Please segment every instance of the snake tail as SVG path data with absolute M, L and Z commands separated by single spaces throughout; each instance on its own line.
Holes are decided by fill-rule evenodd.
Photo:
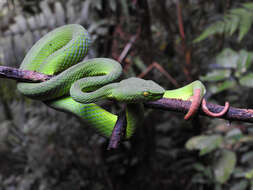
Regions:
M 58 110 L 72 113 L 97 130 L 104 136 L 110 137 L 118 117 L 114 114 L 106 110 L 97 104 L 100 100 L 112 100 L 126 104 L 126 118 L 127 122 L 126 135 L 126 139 L 132 136 L 137 126 L 141 125 L 143 118 L 143 102 L 152 101 L 162 98 L 172 98 L 186 100 L 190 100 L 192 103 L 186 119 L 195 114 L 201 102 L 206 90 L 204 86 L 200 81 L 196 81 L 184 87 L 174 90 L 165 90 L 159 85 L 153 81 L 136 78 L 130 78 L 117 82 L 122 73 L 122 68 L 119 62 L 112 59 L 104 58 L 97 58 L 85 60 L 84 59 L 88 52 L 91 41 L 88 32 L 81 26 L 77 24 L 73 24 L 60 27 L 50 32 L 40 39 L 29 51 L 21 64 L 20 69 L 37 72 L 47 75 L 54 75 L 47 81 L 38 83 L 18 82 L 17 89 L 24 95 L 33 99 L 42 101 L 49 106 Z
M 202 82 L 197 80 L 185 86 L 178 89 L 172 90 L 168 90 L 164 92 L 163 98 L 172 98 L 184 100 L 189 100 L 192 102 L 190 107 L 187 113 L 184 118 L 186 120 L 190 119 L 191 118 L 196 114 L 201 103 L 204 95 L 206 93 L 206 89 Z

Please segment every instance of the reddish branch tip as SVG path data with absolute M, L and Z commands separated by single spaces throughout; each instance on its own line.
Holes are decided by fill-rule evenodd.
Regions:
M 194 93 L 192 97 L 192 102 L 188 112 L 187 113 L 184 118 L 186 120 L 190 119 L 191 117 L 195 115 L 195 114 L 198 110 L 199 107 L 202 99 L 201 96 L 201 89 L 196 89 L 195 88 Z
M 202 109 L 206 114 L 207 115 L 213 117 L 219 117 L 223 116 L 228 110 L 230 106 L 229 103 L 230 102 L 226 102 L 224 107 L 222 111 L 218 113 L 214 113 L 210 111 L 209 110 L 206 105 L 206 101 L 207 100 L 203 99 L 202 104 Z
M 47 74 L 40 73 L 33 71 L 26 70 L 22 70 L 22 74 L 21 76 L 25 79 L 30 80 L 36 82 L 44 82 L 50 79 L 51 78 L 53 77 L 50 75 L 45 75 Z

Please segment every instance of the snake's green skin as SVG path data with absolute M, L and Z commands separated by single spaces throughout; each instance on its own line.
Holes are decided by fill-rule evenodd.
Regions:
M 48 105 L 58 110 L 70 112 L 81 118 L 105 136 L 110 137 L 118 117 L 95 104 L 98 101 L 108 99 L 127 103 L 126 113 L 127 123 L 126 138 L 129 138 L 133 133 L 135 129 L 141 122 L 143 115 L 143 107 L 141 103 L 147 101 L 151 101 L 159 99 L 163 97 L 181 99 L 185 100 L 190 98 L 193 94 L 195 88 L 201 89 L 202 95 L 206 92 L 201 82 L 196 81 L 182 88 L 176 90 L 166 91 L 153 81 L 149 81 L 137 78 L 131 78 L 123 80 L 119 82 L 115 82 L 120 76 L 122 72 L 121 64 L 111 59 L 103 58 L 98 58 L 82 61 L 88 51 L 90 40 L 88 33 L 82 26 L 76 24 L 72 24 L 57 28 L 46 35 L 35 44 L 27 54 L 20 67 L 22 69 L 35 71 L 50 75 L 56 75 L 52 79 L 39 83 L 18 82 L 18 89 L 21 93 L 30 98 L 43 101 Z

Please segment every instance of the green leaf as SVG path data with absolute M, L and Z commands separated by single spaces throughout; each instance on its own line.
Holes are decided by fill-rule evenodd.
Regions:
M 248 9 L 253 11 L 253 3 L 244 3 L 243 6 Z
M 201 156 L 206 154 L 218 148 L 222 144 L 223 140 L 222 136 L 218 135 L 213 135 L 209 136 L 201 135 L 202 136 L 197 136 L 193 137 L 187 141 L 186 146 L 187 149 L 190 150 L 200 150 L 200 154 Z
M 203 172 L 206 168 L 203 164 L 199 163 L 195 163 L 193 166 L 195 170 L 196 169 L 198 171 Z
M 251 169 L 251 170 L 245 173 L 245 178 L 249 179 L 253 179 L 253 169 Z
M 144 63 L 142 59 L 138 56 L 139 57 L 135 57 L 133 61 L 134 63 L 138 68 L 139 70 L 140 68 L 141 72 L 145 71 L 147 67 Z
M 101 0 L 93 0 L 92 2 L 94 7 L 95 7 L 99 10 L 102 10 L 102 4 Z
M 232 70 L 236 70 L 235 71 L 234 75 L 238 78 L 241 84 L 248 87 L 252 87 L 253 83 L 251 74 L 245 76 L 241 78 L 241 76 L 245 74 L 252 64 L 253 60 L 253 53 L 248 51 L 242 50 L 238 52 L 235 51 L 229 48 L 225 48 L 221 53 L 216 56 L 216 64 L 222 66 L 220 67 L 224 69 L 222 70 L 213 70 L 209 72 L 204 76 L 200 77 L 200 79 L 204 81 L 213 82 L 224 81 L 217 84 L 210 84 L 208 90 L 213 94 L 219 93 L 225 90 L 230 89 L 236 86 L 237 86 L 237 84 L 235 80 L 231 78 L 232 72 Z
M 216 63 L 224 67 L 229 68 L 236 68 L 237 66 L 237 64 L 239 57 L 237 52 L 229 48 L 225 48 L 227 49 L 224 49 L 221 53 L 216 56 Z
M 225 138 L 226 142 L 226 143 L 231 145 L 237 143 L 239 142 L 237 141 L 240 141 L 244 136 L 241 131 L 241 130 L 236 128 L 231 130 L 226 134 Z
M 236 178 L 244 178 L 245 176 L 245 171 L 244 170 L 246 169 L 237 166 L 234 170 L 233 173 L 233 177 Z
M 238 72 L 242 73 L 246 72 L 251 65 L 253 61 L 253 53 L 251 52 L 249 52 L 245 50 L 241 50 L 239 53 L 239 56 L 237 64 L 237 68 Z
M 240 42 L 248 32 L 249 32 L 253 22 L 253 11 L 252 9 L 253 3 L 246 3 L 241 5 L 243 6 L 240 8 L 231 9 L 228 13 L 224 15 L 223 20 L 216 21 L 216 22 L 212 24 L 208 27 L 193 41 L 194 43 L 199 42 L 213 35 L 218 34 L 224 34 L 227 36 L 231 36 L 237 30 L 239 30 L 239 34 L 238 39 Z
M 214 178 L 213 177 L 212 173 L 212 169 L 208 166 L 205 166 L 200 163 L 197 163 L 193 165 L 194 169 L 195 169 L 206 177 L 210 179 Z
M 253 151 L 249 151 L 251 152 L 248 152 L 242 155 L 241 160 L 242 163 L 246 163 L 249 162 L 250 163 L 253 159 Z
M 235 139 L 239 140 L 239 139 L 243 137 L 243 135 L 240 129 L 236 128 L 231 130 L 226 134 L 226 138 Z
M 214 85 L 210 85 L 208 89 L 212 94 L 220 93 L 221 92 L 235 87 L 236 86 L 236 82 L 233 80 L 227 80 L 229 81 L 222 82 Z
M 227 150 L 222 150 L 220 155 L 218 159 L 215 159 L 215 162 L 213 166 L 214 172 L 215 177 L 216 181 L 222 184 L 226 182 L 230 177 L 235 167 L 236 161 L 236 155 L 234 152 Z
M 214 24 L 213 24 L 210 26 L 205 30 L 203 30 L 205 31 L 201 33 L 201 35 L 194 40 L 193 43 L 196 43 L 201 41 L 212 35 L 217 34 L 217 33 L 220 34 L 224 31 L 225 27 L 225 25 L 223 21 L 219 21 L 217 22 Z
M 253 20 L 253 19 L 247 19 L 251 17 L 251 18 L 253 17 L 251 12 L 247 11 L 244 11 L 244 14 L 241 15 L 239 30 L 239 35 L 238 39 L 240 42 L 243 38 L 249 31 L 251 27 Z
M 251 71 L 250 73 L 240 78 L 239 83 L 240 81 L 240 84 L 246 87 L 253 87 L 253 74 Z
M 231 190 L 246 190 L 248 185 L 249 185 L 248 181 L 246 180 L 241 180 L 239 181 L 241 182 L 237 183 L 231 187 Z
M 230 36 L 234 34 L 239 25 L 240 21 L 239 17 L 236 15 L 232 15 L 232 14 L 230 15 L 225 15 L 224 19 L 227 24 L 226 23 L 225 29 L 225 33 L 229 35 Z
M 208 75 L 202 76 L 199 78 L 203 81 L 214 82 L 223 80 L 227 78 L 231 75 L 231 71 L 229 70 L 217 70 L 213 71 L 206 74 Z
M 237 71 L 238 72 L 242 73 L 247 71 L 247 70 L 251 65 L 253 61 L 253 52 L 242 50 L 238 52 L 235 51 L 229 48 L 225 48 L 221 53 L 216 56 L 216 63 L 226 68 L 235 68 Z
M 116 4 L 115 0 L 111 0 L 108 2 L 112 11 L 116 11 Z

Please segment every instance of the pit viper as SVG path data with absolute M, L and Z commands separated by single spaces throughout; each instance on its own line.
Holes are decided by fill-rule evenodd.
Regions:
M 135 130 L 142 120 L 144 109 L 142 103 L 148 101 L 153 101 L 162 98 L 173 98 L 185 100 L 191 100 L 192 104 L 189 111 L 185 117 L 186 120 L 195 113 L 206 91 L 204 86 L 200 81 L 196 81 L 184 87 L 174 90 L 165 90 L 158 84 L 150 80 L 145 80 L 138 78 L 130 78 L 117 82 L 122 72 L 122 67 L 118 62 L 112 59 L 104 58 L 95 58 L 82 61 L 87 54 L 89 46 L 91 42 L 88 32 L 81 26 L 77 24 L 70 24 L 55 29 L 44 36 L 31 48 L 20 65 L 20 69 L 30 70 L 49 75 L 54 75 L 54 77 L 47 81 L 38 83 L 18 82 L 17 87 L 22 94 L 33 99 L 42 101 L 49 106 L 60 111 L 70 112 L 81 118 L 87 123 L 106 137 L 110 137 L 117 119 L 117 115 L 109 112 L 95 103 L 101 100 L 108 99 L 126 103 L 126 117 L 127 121 L 126 134 L 126 138 L 131 137 Z

